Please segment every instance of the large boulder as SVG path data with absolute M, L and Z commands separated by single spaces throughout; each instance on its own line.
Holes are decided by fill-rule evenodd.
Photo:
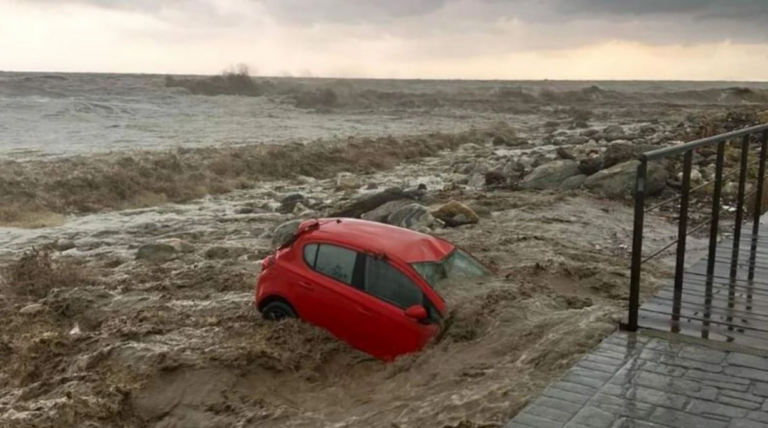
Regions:
M 405 191 L 400 188 L 394 187 L 374 194 L 364 196 L 351 202 L 339 211 L 329 214 L 329 217 L 361 218 L 363 214 L 367 213 L 389 202 L 398 200 L 407 199 L 414 201 L 423 196 L 424 190 Z
M 406 206 L 414 203 L 414 200 L 405 198 L 407 199 L 402 199 L 388 202 L 371 211 L 366 213 L 361 216 L 362 219 L 372 221 L 383 223 L 387 223 L 390 215 L 402 208 Z
M 539 166 L 528 176 L 523 180 L 522 187 L 526 189 L 539 190 L 555 189 L 559 187 L 562 182 L 569 178 L 580 174 L 578 163 L 572 160 L 559 160 Z
M 588 177 L 585 175 L 576 175 L 565 180 L 560 184 L 559 189 L 560 190 L 568 191 L 573 190 L 579 189 L 584 183 Z
M 609 168 L 622 163 L 637 159 L 644 153 L 659 148 L 655 146 L 639 144 L 633 144 L 626 141 L 616 142 L 609 144 L 604 155 L 604 163 L 603 168 Z
M 468 224 L 475 224 L 481 221 L 479 217 L 472 209 L 457 201 L 451 201 L 432 213 L 433 216 L 443 222 L 449 227 L 455 227 Z
M 632 197 L 636 184 L 637 169 L 641 161 L 634 160 L 623 163 L 601 171 L 587 178 L 583 185 L 586 189 L 601 196 L 617 199 Z M 646 188 L 648 195 L 654 195 L 659 193 L 664 190 L 668 178 L 668 174 L 664 164 L 659 162 L 651 162 L 648 166 L 648 170 Z
M 299 193 L 293 193 L 284 197 L 280 202 L 280 207 L 278 208 L 278 212 L 284 214 L 288 214 L 293 212 L 297 204 L 301 203 L 307 206 L 308 202 L 305 196 Z
M 276 227 L 272 234 L 271 245 L 274 247 L 278 247 L 289 240 L 298 230 L 299 227 L 303 220 L 292 220 L 287 222 L 283 223 Z
M 416 203 L 412 203 L 401 208 L 389 216 L 388 220 L 388 224 L 417 231 L 432 227 L 435 223 L 435 219 L 429 210 L 425 207 Z

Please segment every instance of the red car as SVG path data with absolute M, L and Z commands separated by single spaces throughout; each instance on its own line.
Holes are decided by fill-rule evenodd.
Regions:
M 434 289 L 435 284 L 446 278 L 462 276 L 485 276 L 491 272 L 471 256 L 447 241 L 403 228 L 358 219 L 323 219 L 302 222 L 291 238 L 272 255 L 262 261 L 262 271 L 257 282 L 255 303 L 264 318 L 274 320 L 293 317 L 323 328 L 358 349 L 382 360 L 390 361 L 403 354 L 418 352 L 439 332 L 446 314 L 446 303 Z

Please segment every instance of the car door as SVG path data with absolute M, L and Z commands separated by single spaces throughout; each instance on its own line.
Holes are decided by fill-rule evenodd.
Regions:
M 304 279 L 298 284 L 306 302 L 302 317 L 310 323 L 326 329 L 336 337 L 365 352 L 359 345 L 360 339 L 364 334 L 360 323 L 364 320 L 364 315 L 360 310 L 357 300 L 361 294 L 365 256 L 352 249 L 330 244 L 310 242 L 304 246 L 304 260 L 307 266 Z
M 389 360 L 401 355 L 420 351 L 437 332 L 438 328 L 431 320 L 421 322 L 406 316 L 405 310 L 414 305 L 424 305 L 429 312 L 434 311 L 434 307 L 414 280 L 388 261 L 369 255 L 365 255 L 365 265 L 364 284 L 366 296 L 360 299 L 361 312 L 366 316 L 365 329 L 361 343 L 370 353 Z

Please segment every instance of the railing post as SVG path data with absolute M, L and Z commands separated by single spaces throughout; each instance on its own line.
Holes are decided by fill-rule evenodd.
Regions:
M 729 300 L 728 304 L 729 312 L 726 318 L 729 332 L 733 330 L 733 310 L 735 306 L 735 287 L 738 273 L 738 269 L 744 212 L 744 206 L 746 191 L 746 180 L 748 173 L 749 135 L 745 135 L 741 142 L 741 156 L 736 215 L 734 233 L 734 239 L 731 258 L 729 293 Z
M 716 162 L 716 169 L 711 212 L 712 219 L 710 227 L 709 245 L 708 254 L 705 299 L 705 308 L 702 332 L 702 338 L 709 338 L 709 331 L 713 293 L 714 271 L 715 271 L 721 207 L 721 199 L 723 183 L 724 162 L 726 142 L 720 142 L 718 146 Z
M 693 151 L 689 150 L 684 154 L 683 174 L 679 218 L 677 252 L 673 301 L 672 328 L 674 332 L 679 332 L 680 327 L 679 325 L 680 319 L 682 295 L 685 270 L 686 240 L 687 240 L 689 201 L 691 178 Z
M 764 200 L 763 195 L 765 190 L 766 170 L 766 160 L 768 157 L 768 131 L 764 131 L 762 135 L 758 177 L 757 178 L 757 188 L 754 202 L 753 217 L 752 240 L 749 273 L 749 278 L 750 283 L 754 281 L 755 275 L 756 254 L 762 214 L 762 207 Z
M 635 203 L 631 273 L 628 322 L 624 329 L 631 332 L 637 331 L 639 327 L 638 322 L 639 314 L 640 286 L 642 263 L 643 241 L 646 188 L 646 184 L 648 165 L 648 160 L 643 156 L 637 170 L 636 182 L 634 195 Z
M 753 209 L 753 224 L 751 240 L 748 281 L 747 311 L 752 311 L 753 289 L 756 269 L 758 240 L 760 229 L 760 222 L 762 214 L 763 195 L 765 188 L 766 162 L 768 151 L 768 131 L 763 131 L 760 151 L 759 170 L 757 180 L 757 188 L 754 200 Z

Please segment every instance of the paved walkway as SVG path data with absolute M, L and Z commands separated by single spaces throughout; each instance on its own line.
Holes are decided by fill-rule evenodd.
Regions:
M 723 428 L 768 428 L 768 358 L 756 351 L 731 345 L 712 347 L 717 343 L 700 339 L 683 341 L 683 336 L 668 334 L 661 339 L 638 334 L 618 332 L 608 338 L 591 353 L 582 358 L 563 378 L 549 388 L 511 421 L 506 428 Z

